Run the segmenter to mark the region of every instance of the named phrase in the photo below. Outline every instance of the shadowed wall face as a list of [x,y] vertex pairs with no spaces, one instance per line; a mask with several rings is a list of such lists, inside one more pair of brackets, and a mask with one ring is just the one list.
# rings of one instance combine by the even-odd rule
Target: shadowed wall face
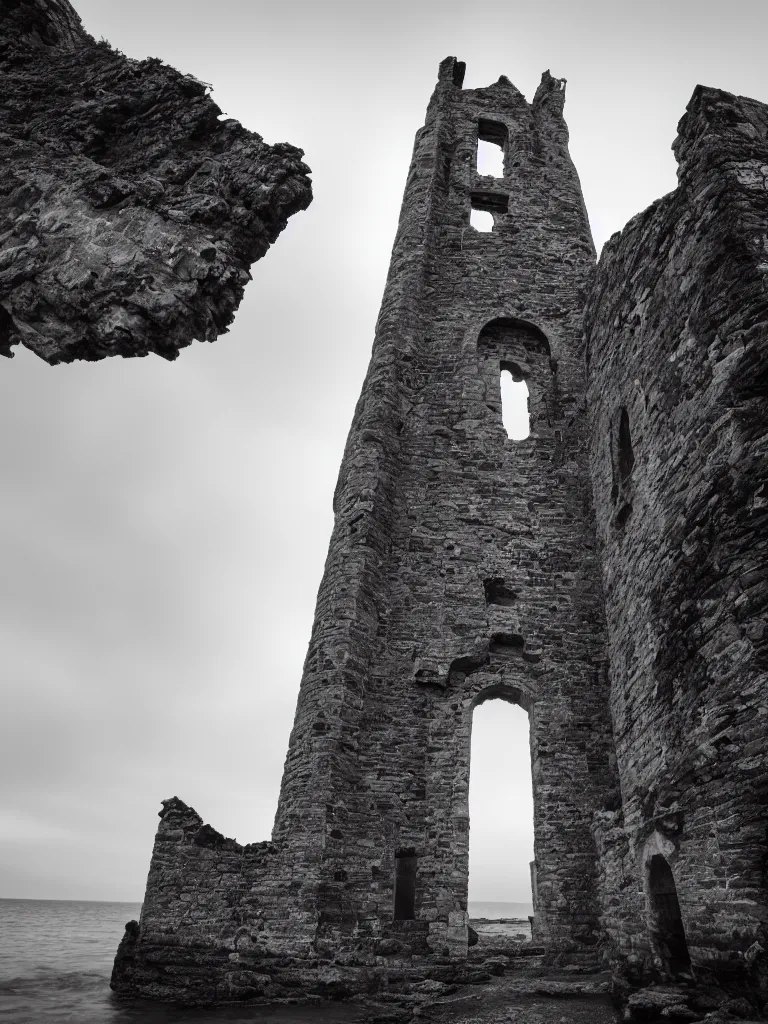
[[608,619],[612,709],[624,808],[604,818],[597,831],[605,873],[605,927],[617,950],[647,955],[658,930],[651,892],[643,904],[644,879],[662,856],[672,871],[692,964],[742,977],[752,969],[745,953],[756,940],[765,946],[768,777],[765,750],[768,586],[764,569],[768,539],[768,424],[766,415],[765,230],[768,214],[765,168],[768,161],[768,107],[751,100],[698,86],[678,129],[679,187],[629,223],[604,249],[588,305],[587,328],[592,469]]

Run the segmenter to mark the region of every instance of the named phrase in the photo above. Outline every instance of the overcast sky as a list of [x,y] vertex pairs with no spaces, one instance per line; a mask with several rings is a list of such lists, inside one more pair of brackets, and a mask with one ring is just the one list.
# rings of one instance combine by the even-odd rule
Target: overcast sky
[[[331,497],[351,415],[365,373],[415,131],[420,127],[441,59],[452,54],[467,62],[466,87],[486,86],[505,73],[530,99],[544,69],[568,80],[566,116],[597,244],[676,183],[671,146],[677,122],[698,81],[768,101],[765,0],[546,1],[393,0],[284,3],[230,0],[74,0],[87,28],[133,57],[155,56],[210,83],[221,109],[270,142],[286,140],[305,149],[316,197],[308,212],[298,214],[255,272],[232,330],[212,345],[195,344],[172,365],[156,358],[49,367],[25,350],[0,365],[0,459],[4,493],[0,511],[3,712],[0,718],[0,896],[141,900],[160,800],[177,793],[218,829],[244,843],[268,838],[332,519]],[[521,711],[491,702],[477,711],[472,780],[471,898],[528,900],[531,814],[526,717]]]

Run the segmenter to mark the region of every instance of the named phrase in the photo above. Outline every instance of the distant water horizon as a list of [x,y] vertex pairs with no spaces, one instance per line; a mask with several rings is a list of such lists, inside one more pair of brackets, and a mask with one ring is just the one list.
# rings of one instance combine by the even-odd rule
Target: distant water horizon
[[109,988],[113,960],[126,922],[139,916],[142,903],[0,898],[0,1024],[258,1024],[355,1024],[361,1020],[360,1005],[331,1003],[320,1005],[225,1006],[190,1009],[142,1000],[118,1000]]
[[[117,1000],[109,988],[113,960],[126,922],[140,916],[141,903],[64,900],[0,898],[0,1024],[197,1024],[249,1024],[262,1020],[274,1024],[352,1024],[359,1019],[360,1007],[332,1004],[317,1006],[226,1007],[182,1011],[166,1004]],[[530,903],[491,901],[469,901],[469,913],[472,918],[527,918],[531,911]]]
[[531,902],[481,901],[469,900],[468,905],[469,918],[506,919],[520,919],[525,920],[533,914],[533,907]]
[[[500,918],[517,917],[526,918],[533,914],[533,907],[531,902],[490,901],[484,900],[468,900],[468,910],[470,917],[493,917]],[[72,899],[57,899],[45,897],[0,897],[0,903],[17,903],[86,904],[95,904],[118,907],[122,906],[134,909],[134,917],[138,918],[143,904],[139,901],[114,900]],[[0,917],[0,926],[2,922]]]

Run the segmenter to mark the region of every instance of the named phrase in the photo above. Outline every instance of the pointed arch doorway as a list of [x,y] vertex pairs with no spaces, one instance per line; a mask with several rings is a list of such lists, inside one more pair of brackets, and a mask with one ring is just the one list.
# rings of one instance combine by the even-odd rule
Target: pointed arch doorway
[[665,857],[657,853],[652,856],[648,864],[649,922],[652,946],[670,975],[677,977],[690,971],[691,963],[673,872]]

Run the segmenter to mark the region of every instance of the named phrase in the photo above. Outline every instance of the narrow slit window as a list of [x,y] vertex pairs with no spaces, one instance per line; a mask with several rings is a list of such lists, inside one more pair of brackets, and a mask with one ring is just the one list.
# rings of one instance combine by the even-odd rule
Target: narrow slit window
[[395,875],[394,920],[414,920],[415,914],[416,869],[417,859],[414,849],[399,850],[395,855]]
[[528,388],[518,368],[512,364],[508,365],[502,364],[500,376],[500,384],[502,411],[502,422],[507,433],[508,438],[512,440],[522,440],[530,436],[530,417],[528,404],[529,394]]
[[487,211],[479,210],[472,208],[470,215],[470,225],[476,230],[483,233],[492,232],[494,225],[493,215]]
[[626,408],[622,408],[620,416],[618,435],[618,468],[621,481],[627,480],[631,474],[635,460],[632,447],[628,414]]
[[690,969],[691,963],[674,877],[671,868],[663,856],[657,854],[651,858],[649,868],[649,880],[651,919],[650,924],[651,936],[670,974],[674,977],[687,974]]
[[479,139],[477,153],[477,175],[504,178],[504,156],[502,146],[496,143]]

